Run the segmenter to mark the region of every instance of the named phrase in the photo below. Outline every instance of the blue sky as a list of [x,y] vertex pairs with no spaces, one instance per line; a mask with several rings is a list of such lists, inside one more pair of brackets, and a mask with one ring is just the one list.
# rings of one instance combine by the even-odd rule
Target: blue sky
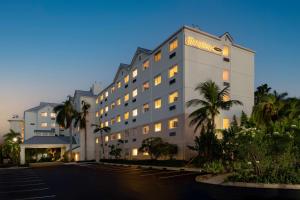
[[0,130],[0,134],[7,130],[7,118],[14,113],[22,115],[24,109],[34,106],[41,101],[61,102],[69,94],[73,94],[75,89],[87,89],[95,81],[99,81],[105,85],[110,83],[120,62],[129,63],[137,46],[152,49],[181,26],[196,24],[203,30],[213,34],[220,35],[226,31],[230,32],[237,43],[250,48],[256,51],[256,85],[266,82],[279,91],[286,91],[293,96],[300,96],[299,80],[300,68],[299,48],[300,44],[299,34],[300,30],[300,3],[296,1],[257,0],[247,1],[186,0],[182,1],[169,0],[159,1],[93,1],[85,0],[79,1],[45,0],[27,1],[0,0]]

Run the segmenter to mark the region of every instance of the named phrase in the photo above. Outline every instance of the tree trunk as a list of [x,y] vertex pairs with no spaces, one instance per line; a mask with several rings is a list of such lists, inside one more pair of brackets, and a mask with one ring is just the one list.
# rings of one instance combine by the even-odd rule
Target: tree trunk
[[69,132],[70,142],[69,157],[69,160],[71,163],[72,159],[72,145],[73,147],[72,143],[73,145],[72,131],[72,124],[69,128]]
[[85,150],[85,160],[87,160],[87,129],[85,126],[84,130],[85,134],[85,148],[84,146]]

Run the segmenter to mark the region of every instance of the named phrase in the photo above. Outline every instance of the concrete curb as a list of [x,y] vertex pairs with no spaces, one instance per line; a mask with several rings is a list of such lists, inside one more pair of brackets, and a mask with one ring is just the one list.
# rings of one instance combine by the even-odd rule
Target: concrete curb
[[30,162],[29,167],[35,168],[36,167],[41,167],[56,166],[62,165],[65,163],[61,162],[42,162],[40,163],[31,163]]
[[112,163],[102,162],[98,162],[96,163],[107,165],[116,166],[120,166],[133,167],[147,169],[154,169],[165,170],[182,171],[197,172],[201,173],[203,171],[199,168],[195,168],[179,167],[173,167],[161,166],[145,165],[140,165],[128,164]]

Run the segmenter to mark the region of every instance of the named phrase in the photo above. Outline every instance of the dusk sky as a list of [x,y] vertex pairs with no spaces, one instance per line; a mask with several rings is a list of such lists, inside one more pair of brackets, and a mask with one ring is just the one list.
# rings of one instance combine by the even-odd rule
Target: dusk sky
[[256,74],[255,86],[266,82],[273,88],[281,92],[286,91],[292,96],[300,96],[299,78],[300,72],[300,58],[298,50],[300,46],[300,17],[299,13],[300,7],[299,1],[259,1],[216,1],[212,0],[178,1],[173,0],[155,1],[82,1],[43,0],[29,1],[0,0],[0,130],[0,134],[5,133],[8,129],[7,119],[13,114],[23,115],[24,110],[37,105],[40,101],[55,102],[61,102],[76,89],[87,90],[94,81],[101,82],[104,87],[111,82],[120,62],[129,63],[137,47],[152,49],[183,25],[198,25],[201,30],[217,35],[229,32],[237,43],[252,49],[256,52],[255,62]]

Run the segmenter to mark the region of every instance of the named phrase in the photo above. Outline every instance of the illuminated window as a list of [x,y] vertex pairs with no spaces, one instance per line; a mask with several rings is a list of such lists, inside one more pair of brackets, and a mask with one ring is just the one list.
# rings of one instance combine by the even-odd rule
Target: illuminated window
[[56,118],[57,114],[56,116],[56,113],[51,113],[50,116],[52,118]]
[[225,101],[225,102],[230,100],[230,96],[228,95],[224,95],[223,97],[223,101]]
[[132,112],[132,116],[135,117],[138,115],[138,109],[134,109]]
[[148,134],[150,130],[150,126],[148,125],[144,126],[143,127],[143,134]]
[[109,136],[105,136],[105,142],[108,142],[109,140]]
[[129,82],[129,75],[128,75],[124,77],[124,82],[125,84]]
[[105,112],[108,112],[109,108],[107,105],[105,108]]
[[112,126],[115,122],[115,119],[113,117],[111,120],[111,124]]
[[161,75],[157,75],[154,79],[154,85],[156,86],[160,84],[161,84],[162,79]]
[[97,145],[99,143],[99,139],[97,137],[95,142],[96,142]]
[[132,78],[133,78],[137,77],[138,74],[138,70],[136,69],[135,68],[132,72]]
[[104,108],[100,109],[100,114],[103,115],[104,111],[103,109]]
[[51,122],[51,127],[54,128],[56,127],[56,123],[54,121],[52,124]]
[[173,129],[178,127],[178,118],[176,118],[169,120],[169,121],[168,125],[169,129]]
[[224,82],[225,81],[229,81],[229,71],[227,70],[223,70],[222,77]]
[[41,127],[44,128],[45,128],[49,125],[47,123],[43,122],[42,124],[41,122]]
[[138,89],[134,89],[132,92],[132,97],[136,97],[138,94]]
[[176,91],[170,94],[169,95],[169,102],[170,104],[176,102],[178,99],[178,92]]
[[228,46],[224,46],[222,52],[224,57],[229,57],[229,53],[230,55],[229,51],[229,47]]
[[117,105],[121,105],[121,99],[119,97],[117,100]]
[[116,120],[118,123],[121,122],[121,116],[119,114],[116,118]]
[[162,100],[160,99],[156,99],[154,103],[155,110],[156,109],[160,109],[162,104]]
[[227,118],[223,118],[223,129],[228,129],[230,125],[230,120]]
[[132,150],[132,156],[137,156],[138,154],[138,150],[139,149],[135,148],[133,149]]
[[103,94],[100,96],[100,101],[102,101],[104,97]]
[[115,87],[114,85],[111,89],[111,93],[113,93],[115,91]]
[[157,123],[156,122],[154,131],[156,132],[160,132],[162,128],[162,123]]
[[150,67],[150,63],[149,60],[145,60],[147,61],[144,61],[143,66],[144,71],[145,70],[149,68]]
[[109,122],[107,121],[106,120],[104,124],[106,128],[107,127],[109,126]]
[[41,112],[41,117],[47,117],[48,115],[48,113],[46,112]]
[[150,84],[147,80],[147,82],[143,83],[143,91],[145,91],[149,89],[150,88]]
[[118,140],[119,140],[123,137],[121,137],[121,133],[117,133],[116,135]]
[[105,97],[108,97],[108,93],[109,94],[107,90],[105,93]]
[[147,152],[143,152],[144,157],[145,156],[148,156],[150,154]]
[[157,51],[159,52],[155,53],[154,57],[154,61],[157,62],[161,60],[161,51]]
[[143,104],[143,111],[144,113],[149,111],[150,109],[150,107],[148,103],[144,103],[146,104]]
[[102,128],[104,127],[104,123],[102,121],[100,124],[101,129]]
[[172,41],[169,43],[169,52],[170,52],[177,48],[178,46],[178,40],[176,39]]
[[125,112],[127,113],[124,113],[124,120],[128,120],[129,118],[129,112]]
[[120,88],[122,84],[121,84],[120,80],[118,83],[117,81],[117,88]]
[[115,107],[115,103],[112,103],[111,105],[111,109],[112,111]]
[[97,97],[96,102],[96,104],[100,103],[97,101],[99,101]]
[[127,93],[124,97],[124,102],[127,102],[129,99],[129,93]]
[[172,66],[169,70],[169,78],[171,78],[175,76],[178,72],[178,65],[176,65]]
[[99,112],[96,112],[96,117],[99,117]]

